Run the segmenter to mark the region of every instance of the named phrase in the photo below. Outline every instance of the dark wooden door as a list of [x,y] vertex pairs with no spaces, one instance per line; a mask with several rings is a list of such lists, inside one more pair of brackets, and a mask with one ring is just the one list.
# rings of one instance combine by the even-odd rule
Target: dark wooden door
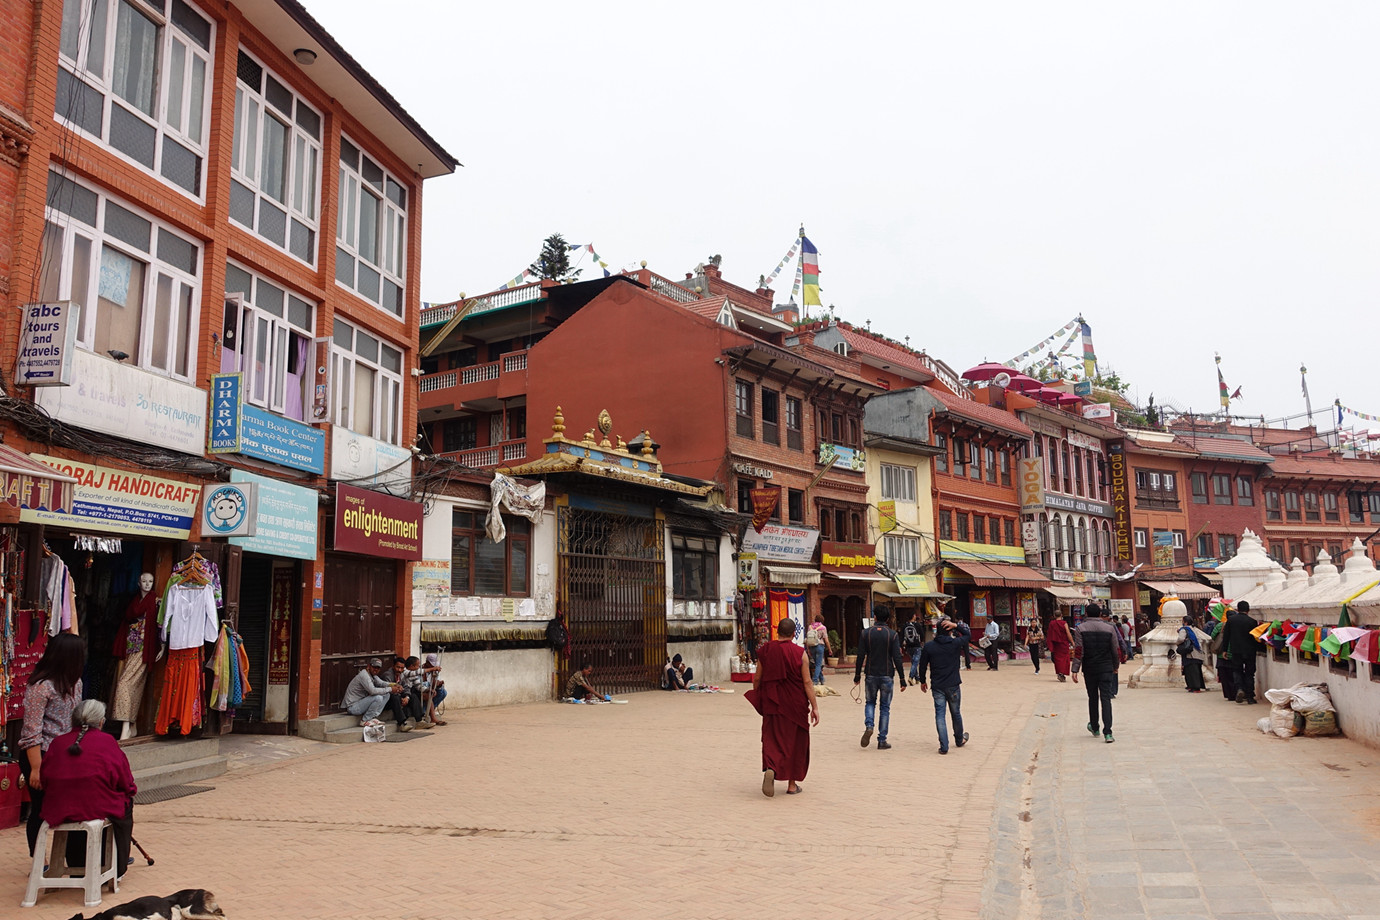
[[340,701],[349,682],[370,657],[385,659],[385,668],[391,667],[397,610],[396,598],[397,566],[396,562],[341,554],[327,553],[323,597],[320,712],[327,713],[340,711]]

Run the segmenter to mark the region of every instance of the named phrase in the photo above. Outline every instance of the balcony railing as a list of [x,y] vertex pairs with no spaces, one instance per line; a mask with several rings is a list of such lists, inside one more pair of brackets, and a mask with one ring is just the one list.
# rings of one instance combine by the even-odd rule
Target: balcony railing
[[656,293],[681,303],[691,303],[702,299],[702,295],[687,289],[657,274],[650,274],[650,288]]
[[494,445],[453,452],[445,452],[439,455],[469,467],[481,469],[495,467],[501,464],[526,459],[526,440],[509,440]]
[[[477,299],[475,305],[466,313],[467,318],[505,307],[541,300],[542,290],[539,282],[493,293]],[[441,324],[453,318],[463,301],[429,308],[421,310],[420,325],[424,327]]]
[[525,350],[502,355],[499,360],[448,371],[424,375],[420,382],[420,393],[431,393],[457,386],[461,386],[495,380],[506,374],[525,372],[528,366],[528,351]]
[[458,372],[452,371],[440,373],[427,375],[421,378],[420,385],[420,392],[425,393],[442,389],[456,385]]

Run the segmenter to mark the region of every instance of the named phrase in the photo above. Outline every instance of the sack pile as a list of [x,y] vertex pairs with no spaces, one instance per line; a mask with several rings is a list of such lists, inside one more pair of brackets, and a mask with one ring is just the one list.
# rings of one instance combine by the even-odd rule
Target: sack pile
[[1272,704],[1271,715],[1258,721],[1257,726],[1263,733],[1274,734],[1282,738],[1288,738],[1301,733],[1309,738],[1340,734],[1336,721],[1336,713],[1326,684],[1306,684],[1300,683],[1290,688],[1266,690],[1265,697]]

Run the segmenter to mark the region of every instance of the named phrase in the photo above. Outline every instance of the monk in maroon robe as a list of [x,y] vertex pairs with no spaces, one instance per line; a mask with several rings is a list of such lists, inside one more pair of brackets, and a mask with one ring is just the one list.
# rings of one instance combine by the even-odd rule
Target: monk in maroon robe
[[759,648],[757,667],[748,699],[762,716],[763,795],[774,796],[775,781],[788,781],[787,794],[798,794],[801,790],[798,781],[805,777],[809,764],[809,727],[819,722],[818,706],[805,649],[792,642],[796,627],[795,622],[787,617],[777,626],[778,640],[769,642]]
[[1047,644],[1059,681],[1065,681],[1070,672],[1071,651],[1073,644],[1073,638],[1066,622],[1061,613],[1057,615],[1051,622],[1046,634]]

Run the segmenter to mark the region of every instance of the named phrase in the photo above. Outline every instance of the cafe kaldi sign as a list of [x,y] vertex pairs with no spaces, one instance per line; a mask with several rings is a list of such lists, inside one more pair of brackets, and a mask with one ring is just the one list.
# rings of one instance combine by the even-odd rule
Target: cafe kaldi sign
[[370,490],[339,484],[337,488],[334,536],[334,547],[337,551],[416,561],[422,559],[421,532],[424,507],[420,504]]
[[839,574],[876,574],[876,559],[875,544],[854,544],[823,541],[821,545],[821,571]]

